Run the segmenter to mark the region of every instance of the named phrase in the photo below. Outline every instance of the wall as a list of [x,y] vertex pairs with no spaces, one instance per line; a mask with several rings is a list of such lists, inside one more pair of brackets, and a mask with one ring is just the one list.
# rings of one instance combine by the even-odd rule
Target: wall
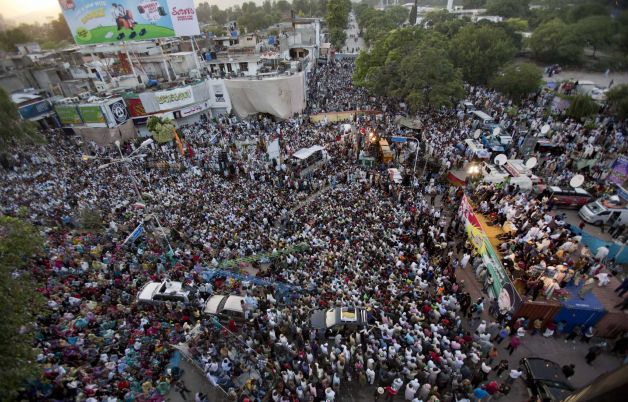
[[80,135],[85,141],[93,141],[97,144],[102,145],[107,145],[112,144],[117,140],[124,142],[137,137],[136,129],[131,120],[130,120],[125,123],[115,128],[74,127],[73,128],[76,134]]

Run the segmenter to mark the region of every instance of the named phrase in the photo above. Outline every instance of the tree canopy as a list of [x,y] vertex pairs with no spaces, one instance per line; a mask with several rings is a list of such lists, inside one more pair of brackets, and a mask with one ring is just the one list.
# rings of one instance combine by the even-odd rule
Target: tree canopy
[[529,45],[535,57],[540,61],[569,64],[576,64],[581,60],[583,53],[583,47],[577,33],[560,19],[554,19],[543,24],[535,29],[529,41]]
[[332,43],[336,49],[340,49],[344,46],[346,39],[346,34],[344,31],[348,25],[348,15],[351,10],[351,4],[350,0],[329,0],[327,3],[327,12],[325,20],[330,32],[331,40]]
[[542,84],[542,70],[535,65],[530,63],[512,63],[503,67],[491,80],[491,86],[500,92],[510,97],[516,101],[520,100],[527,95],[536,92]]
[[463,96],[464,92],[461,72],[455,68],[448,56],[447,49],[447,38],[437,32],[427,31],[419,27],[408,27],[394,30],[376,42],[370,52],[362,52],[357,59],[354,79],[355,85],[364,86],[376,94],[397,97],[404,100],[412,110],[416,110],[426,107],[437,107],[445,105],[451,105]]
[[171,141],[174,139],[174,133],[175,127],[173,123],[170,119],[153,116],[150,116],[147,122],[147,126],[148,130],[152,133],[154,140],[159,143],[163,143]]
[[613,111],[622,119],[628,119],[628,84],[622,84],[624,85],[619,85],[612,88],[608,91],[607,96],[608,103]]
[[455,36],[451,39],[450,48],[450,52],[451,58],[457,68],[461,69],[464,80],[474,84],[485,84],[492,75],[515,55],[516,49],[512,41],[503,29],[489,25],[468,25],[461,28]]
[[525,17],[529,14],[529,10],[530,0],[488,0],[486,5],[487,15],[496,15],[505,17],[510,18],[521,17]]
[[7,148],[10,144],[14,144],[28,141],[33,142],[41,142],[42,138],[38,133],[33,123],[29,122],[23,122],[19,114],[17,107],[12,101],[7,93],[0,86],[0,150]]
[[36,352],[32,346],[34,338],[32,324],[35,320],[36,315],[41,309],[43,297],[35,291],[36,287],[30,276],[23,271],[31,257],[43,250],[43,241],[38,231],[33,225],[12,217],[2,216],[0,222],[0,307],[2,318],[0,322],[0,363],[3,373],[0,377],[0,391],[4,400],[13,400],[16,396],[17,390],[28,380],[35,376],[38,369],[36,365]]
[[398,28],[408,17],[408,12],[404,7],[398,6],[389,7],[384,10],[376,10],[363,4],[356,7],[356,18],[359,25],[364,34],[364,39],[367,44],[371,44],[392,30]]
[[592,48],[594,58],[598,48],[606,45],[610,45],[612,37],[615,32],[614,22],[609,16],[591,16],[582,19],[575,23],[574,26],[576,34],[581,41]]
[[566,111],[567,115],[575,119],[581,120],[587,117],[592,116],[599,112],[600,106],[588,95],[580,94],[570,98],[571,102],[570,106]]

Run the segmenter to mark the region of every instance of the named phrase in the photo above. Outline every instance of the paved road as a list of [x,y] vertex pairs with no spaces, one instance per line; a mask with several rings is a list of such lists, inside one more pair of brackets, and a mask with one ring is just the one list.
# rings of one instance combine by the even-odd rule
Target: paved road
[[358,37],[359,30],[357,21],[353,12],[349,13],[349,28],[345,30],[347,35],[347,39],[345,43],[345,48],[341,49],[341,53],[359,53],[362,49],[366,50],[366,45],[363,39]]
[[546,73],[542,78],[547,82],[558,82],[566,80],[591,81],[603,88],[607,88],[611,81],[613,81],[613,86],[621,84],[628,84],[628,73],[609,73],[608,76],[603,73],[594,72],[574,71],[567,70],[549,77]]

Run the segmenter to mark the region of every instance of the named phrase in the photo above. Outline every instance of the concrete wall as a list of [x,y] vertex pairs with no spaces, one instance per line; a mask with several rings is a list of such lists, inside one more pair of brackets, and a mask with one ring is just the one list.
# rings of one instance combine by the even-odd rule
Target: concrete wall
[[137,137],[137,132],[131,119],[125,123],[115,128],[104,128],[82,127],[73,127],[74,131],[86,141],[93,141],[100,145],[106,145],[113,144],[117,139],[124,143],[124,142]]

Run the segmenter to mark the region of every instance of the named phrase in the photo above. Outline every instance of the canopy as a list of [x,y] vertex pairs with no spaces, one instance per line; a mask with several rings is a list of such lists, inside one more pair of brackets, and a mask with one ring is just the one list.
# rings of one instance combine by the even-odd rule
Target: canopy
[[308,158],[317,151],[324,150],[324,147],[323,147],[319,145],[315,145],[309,148],[303,148],[297,151],[292,155],[293,157],[298,159],[303,160]]

